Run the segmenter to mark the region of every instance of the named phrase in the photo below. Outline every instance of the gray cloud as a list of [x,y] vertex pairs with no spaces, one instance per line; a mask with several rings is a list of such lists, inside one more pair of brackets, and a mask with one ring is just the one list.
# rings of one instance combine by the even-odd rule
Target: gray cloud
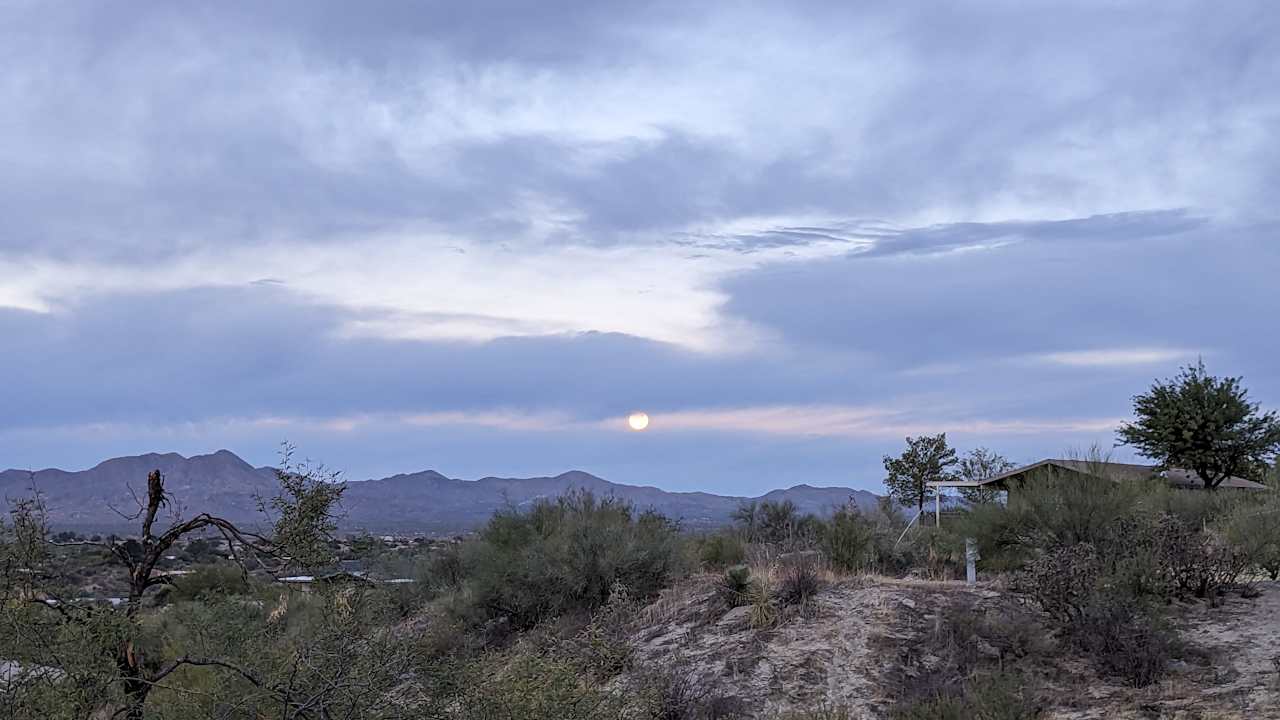
[[501,339],[485,343],[437,342],[340,337],[341,323],[352,318],[351,311],[311,304],[280,287],[258,286],[94,297],[69,310],[50,315],[0,310],[0,336],[14,341],[0,359],[0,374],[7,378],[0,400],[10,410],[0,421],[6,427],[92,422],[197,422],[205,418],[273,416],[319,418],[365,413],[508,409],[542,411],[564,410],[591,419],[621,415],[635,407],[673,408],[694,399],[701,404],[766,403],[824,399],[823,380],[840,369],[828,359],[796,356],[719,358],[629,336],[605,333]]
[[[1248,213],[1266,207],[1277,158],[1262,129],[1276,82],[1278,21],[1266,3],[1235,3],[1229,8],[1189,2],[1157,15],[1135,6],[1091,5],[1049,14],[1004,3],[960,3],[944,10],[880,12],[866,5],[810,3],[805,14],[735,13],[725,6],[692,13],[673,3],[605,10],[559,2],[542,4],[394,5],[357,13],[341,3],[165,5],[123,14],[109,5],[7,5],[2,57],[10,76],[0,88],[7,168],[0,177],[5,247],[71,254],[126,252],[136,256],[197,246],[269,241],[284,235],[316,240],[415,221],[431,221],[481,241],[521,230],[494,216],[530,191],[544,195],[583,220],[570,241],[597,242],[639,230],[665,232],[685,224],[744,215],[818,212],[847,217],[877,217],[947,207],[971,212],[994,202],[1104,208],[1126,191],[1135,206],[1204,204]],[[420,124],[450,98],[424,89],[421,77],[446,78],[458,92],[483,91],[513,72],[511,93],[532,92],[533,101],[558,101],[584,72],[617,71],[617,88],[662,65],[688,65],[690,77],[716,83],[703,64],[753,56],[742,38],[769,26],[780,34],[766,39],[796,56],[772,73],[744,79],[725,66],[723,83],[746,83],[724,108],[778,116],[733,117],[747,135],[736,139],[704,131],[700,115],[717,107],[703,102],[639,139],[627,131],[609,140],[554,136],[540,126],[430,144],[447,125]],[[887,89],[870,93],[855,80],[817,92],[831,63],[877,64]],[[579,97],[580,116],[607,116],[609,97]],[[571,158],[585,153],[614,159],[576,167]],[[541,77],[561,84],[552,89],[523,88]],[[697,44],[672,41],[682,33],[705,33]],[[692,81],[666,77],[670,89]]]
[[[1280,261],[1275,224],[1233,227],[1186,221],[1175,215],[1150,215],[1150,224],[1134,217],[1075,223],[1018,224],[1022,235],[1054,240],[1013,244],[989,250],[940,254],[855,254],[846,258],[766,269],[730,280],[728,313],[771,328],[788,347],[810,347],[815,352],[863,352],[901,369],[934,365],[957,365],[986,376],[992,386],[1011,369],[997,360],[1054,352],[1120,348],[1180,348],[1203,352],[1223,372],[1243,372],[1272,397],[1280,396],[1280,379],[1267,359],[1280,350],[1273,333],[1258,332],[1276,313],[1274,278]],[[1007,227],[964,227],[956,234],[964,239],[1002,237]],[[1044,404],[1047,395],[1074,385],[1053,386],[1045,379],[1028,401]],[[1071,408],[1081,411],[1099,395],[1062,393]],[[1089,383],[1131,379],[1131,373],[1110,376],[1095,369],[1084,378]],[[951,238],[944,228],[927,234]]]
[[678,243],[695,247],[729,249],[750,253],[772,248],[805,246],[820,243],[851,244],[850,257],[873,257],[933,253],[986,247],[994,243],[1031,241],[1087,243],[1129,240],[1179,234],[1203,226],[1209,219],[1195,216],[1183,209],[1124,212],[1060,220],[949,223],[917,228],[897,228],[876,221],[848,221],[827,226],[808,226],[784,227],[740,235],[695,237]]

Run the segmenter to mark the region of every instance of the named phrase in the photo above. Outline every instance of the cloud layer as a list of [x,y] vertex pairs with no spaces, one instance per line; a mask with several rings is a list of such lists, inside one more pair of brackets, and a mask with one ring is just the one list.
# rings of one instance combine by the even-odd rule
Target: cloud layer
[[[1029,459],[1101,439],[1146,383],[1201,355],[1215,372],[1243,373],[1259,400],[1280,405],[1275,322],[1280,255],[1273,191],[1280,178],[1280,16],[1265,2],[1086,3],[1050,10],[994,0],[923,9],[875,3],[729,4],[648,3],[609,9],[558,1],[532,5],[499,3],[352,9],[342,2],[175,4],[123,11],[111,4],[6,3],[0,17],[0,378],[0,466],[83,465],[111,453],[231,446],[267,463],[271,446],[285,436],[357,476],[432,466],[449,473],[552,472],[579,466],[620,480],[748,493],[790,480],[876,487],[878,458],[910,433],[940,430]],[[650,433],[624,433],[619,419],[635,408],[655,417]]]

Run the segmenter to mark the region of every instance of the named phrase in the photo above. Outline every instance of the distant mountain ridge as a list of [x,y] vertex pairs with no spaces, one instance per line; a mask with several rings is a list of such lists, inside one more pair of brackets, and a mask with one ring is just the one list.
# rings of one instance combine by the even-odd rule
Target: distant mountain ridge
[[[569,471],[553,477],[454,479],[432,470],[372,480],[346,482],[339,523],[343,530],[365,529],[375,532],[451,533],[473,529],[484,523],[495,510],[511,505],[526,506],[540,498],[553,498],[578,489],[627,500],[640,509],[654,509],[691,527],[722,525],[739,505],[750,500],[793,501],[802,512],[825,514],[850,500],[864,508],[875,507],[879,496],[864,490],[803,485],[775,490],[757,498],[718,495],[704,492],[670,492],[654,487],[617,484],[582,471]],[[257,498],[274,496],[276,485],[272,467],[256,468],[226,449],[210,454],[187,457],[174,453],[124,457],[107,460],[88,470],[71,472],[55,469],[34,471],[12,470],[0,471],[0,497],[13,498],[29,494],[32,484],[45,496],[51,525],[60,528],[128,531],[136,524],[126,518],[137,510],[134,494],[145,488],[147,473],[157,469],[166,475],[166,485],[183,517],[205,511],[247,524],[261,522]]]

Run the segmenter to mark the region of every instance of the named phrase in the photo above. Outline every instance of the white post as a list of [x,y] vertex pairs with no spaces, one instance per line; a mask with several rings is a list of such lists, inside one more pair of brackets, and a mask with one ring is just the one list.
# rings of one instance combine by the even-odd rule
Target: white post
[[935,488],[935,527],[940,527],[941,502],[940,497],[941,488]]
[[971,538],[966,538],[966,578],[967,584],[972,585],[976,583],[976,562],[980,557],[975,539]]

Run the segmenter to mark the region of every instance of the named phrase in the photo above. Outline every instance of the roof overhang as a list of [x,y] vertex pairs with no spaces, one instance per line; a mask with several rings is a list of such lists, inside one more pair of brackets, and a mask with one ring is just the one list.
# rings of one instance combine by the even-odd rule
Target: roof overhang
[[996,478],[977,481],[934,481],[925,483],[927,487],[938,488],[974,488],[986,486],[997,482]]

